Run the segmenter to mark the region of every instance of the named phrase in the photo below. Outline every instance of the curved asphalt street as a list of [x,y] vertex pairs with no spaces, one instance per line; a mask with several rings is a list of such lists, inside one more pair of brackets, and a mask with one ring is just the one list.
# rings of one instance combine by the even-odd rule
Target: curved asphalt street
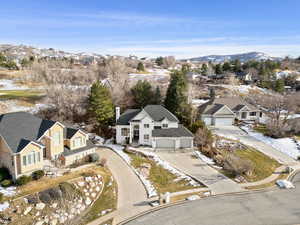
[[297,174],[294,179],[293,182],[296,187],[295,189],[285,190],[278,189],[267,192],[260,192],[237,195],[232,195],[212,197],[182,204],[159,210],[155,212],[145,215],[125,224],[128,225],[283,225],[300,224],[300,174]]

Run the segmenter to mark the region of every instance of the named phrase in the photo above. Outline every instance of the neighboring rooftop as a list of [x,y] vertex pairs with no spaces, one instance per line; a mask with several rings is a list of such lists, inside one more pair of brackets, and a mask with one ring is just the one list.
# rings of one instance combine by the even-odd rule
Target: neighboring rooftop
[[15,153],[20,151],[31,141],[37,142],[40,137],[50,128],[55,124],[55,121],[42,119],[31,114],[26,112],[16,112],[10,113],[0,115],[0,134],[11,149]]
[[129,125],[129,121],[137,115],[141,110],[139,109],[129,109],[127,110],[121,115],[117,121],[116,125]]

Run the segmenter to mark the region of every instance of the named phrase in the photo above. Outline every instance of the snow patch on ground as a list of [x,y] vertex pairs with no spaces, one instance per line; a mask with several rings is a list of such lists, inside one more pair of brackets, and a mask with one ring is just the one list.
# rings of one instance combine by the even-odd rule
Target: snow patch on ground
[[16,193],[16,187],[13,187],[15,186],[5,188],[0,186],[0,193],[1,193],[5,196],[10,197],[15,195]]
[[[262,134],[254,131],[248,126],[244,126],[241,128],[245,130],[249,133],[247,134],[268,145],[269,145],[275,149],[295,159],[297,159],[299,155],[300,157],[300,152],[297,147],[297,143],[291,138],[280,138],[276,139],[269,137],[265,136]],[[299,141],[297,141],[299,145],[300,145]]]
[[112,149],[122,158],[126,161],[126,162],[132,169],[137,175],[140,179],[144,186],[147,192],[149,198],[157,196],[158,194],[155,188],[148,179],[141,175],[131,164],[131,158],[123,151],[124,149],[124,147],[120,145],[110,144],[105,144],[103,145]]
[[196,106],[199,106],[209,101],[209,99],[192,99],[192,104]]
[[5,210],[9,207],[9,203],[7,202],[3,202],[5,203],[0,204],[0,212],[4,211]]
[[23,86],[19,86],[15,84],[13,80],[3,79],[1,79],[0,82],[0,90],[27,90],[30,88]]
[[264,93],[268,93],[270,92],[266,89],[260,88],[256,86],[246,85],[227,85],[224,84],[220,85],[209,85],[212,86],[218,86],[238,92],[242,94],[249,94],[249,92],[254,91],[259,91]]
[[210,158],[209,158],[198,151],[195,151],[194,153],[196,157],[200,159],[206,163],[210,165],[214,165],[215,164],[213,160]]

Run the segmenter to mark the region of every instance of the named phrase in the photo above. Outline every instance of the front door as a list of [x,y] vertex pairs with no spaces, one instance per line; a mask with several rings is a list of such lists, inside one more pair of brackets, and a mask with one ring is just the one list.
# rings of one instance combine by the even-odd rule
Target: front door
[[246,119],[247,117],[247,112],[242,112],[242,119]]
[[139,139],[139,125],[134,125],[133,132],[133,141],[138,141]]

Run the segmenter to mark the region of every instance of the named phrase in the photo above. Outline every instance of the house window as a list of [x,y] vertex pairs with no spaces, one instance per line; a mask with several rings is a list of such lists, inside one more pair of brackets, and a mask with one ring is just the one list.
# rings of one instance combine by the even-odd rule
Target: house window
[[144,128],[149,128],[149,124],[144,124]]
[[256,116],[256,112],[250,112],[250,116]]
[[260,119],[263,115],[263,113],[261,111],[259,117],[260,115]]
[[61,137],[60,132],[55,132],[53,136],[53,142],[55,146],[57,146],[61,144]]
[[164,128],[168,128],[168,124],[162,124],[163,129]]
[[149,140],[149,135],[147,134],[144,135],[144,140],[147,141]]
[[23,156],[23,166],[26,166],[27,164],[27,157],[25,156]]
[[79,147],[83,145],[82,137],[76,137],[73,141],[73,146],[75,147]]
[[154,129],[161,129],[161,126],[154,126]]
[[129,134],[129,129],[127,128],[122,128],[121,131],[121,135],[124,136],[128,136]]

